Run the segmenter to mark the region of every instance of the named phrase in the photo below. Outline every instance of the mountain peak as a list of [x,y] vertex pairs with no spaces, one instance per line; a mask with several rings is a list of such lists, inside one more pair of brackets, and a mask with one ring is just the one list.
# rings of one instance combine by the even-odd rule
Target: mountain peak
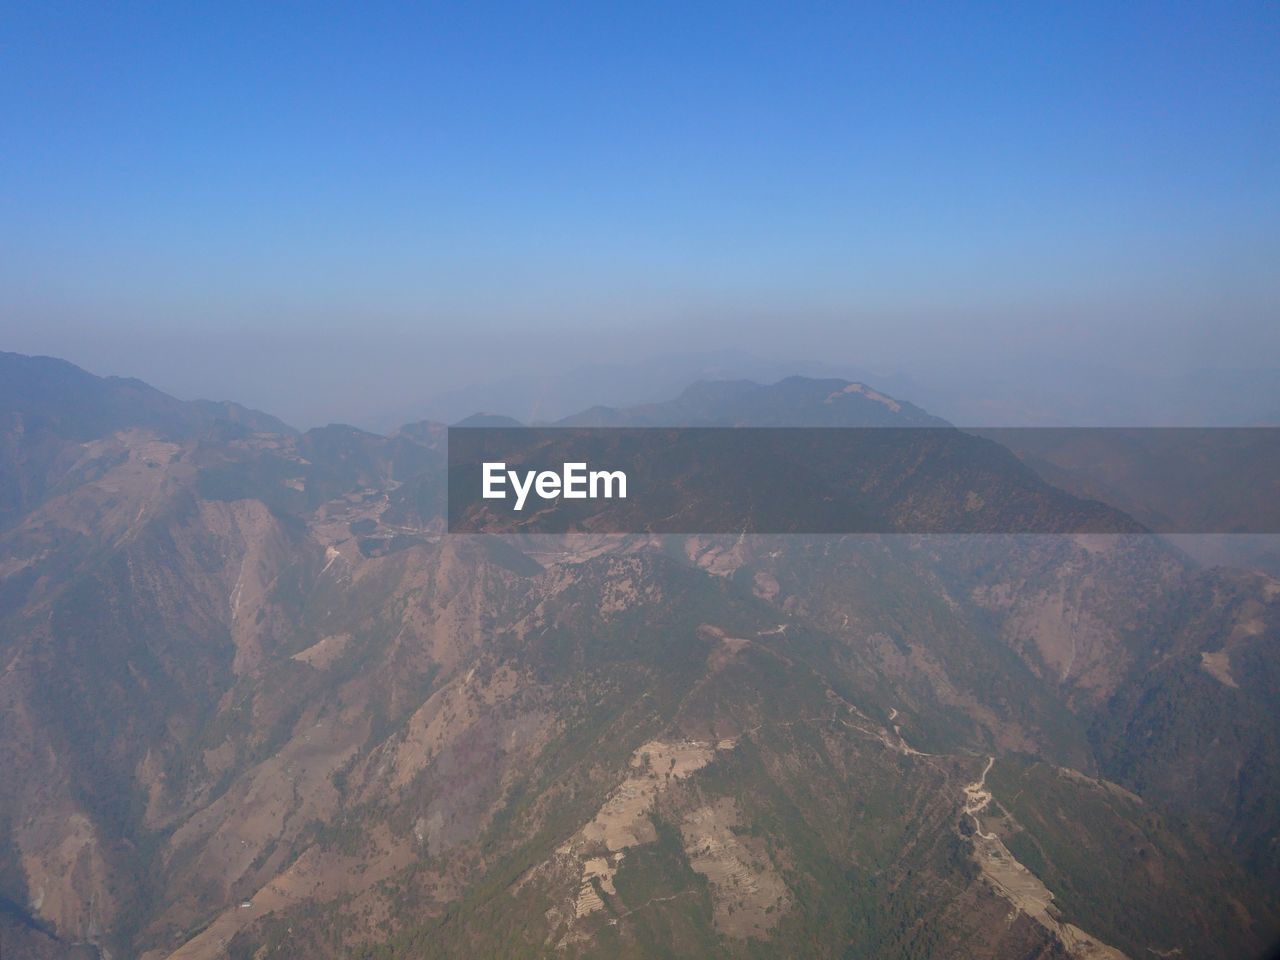
[[243,425],[253,431],[293,434],[294,429],[271,415],[232,402],[207,400],[181,401],[134,377],[97,376],[68,361],[52,357],[0,352],[0,412],[36,416],[47,426],[66,436],[82,440],[130,427],[144,427],[168,436],[209,425],[221,419]]
[[674,400],[622,409],[596,407],[560,421],[560,425],[577,426],[942,426],[949,425],[908,402],[895,399],[863,383],[834,378],[813,378],[795,375],[765,385],[751,380],[700,380],[689,385]]

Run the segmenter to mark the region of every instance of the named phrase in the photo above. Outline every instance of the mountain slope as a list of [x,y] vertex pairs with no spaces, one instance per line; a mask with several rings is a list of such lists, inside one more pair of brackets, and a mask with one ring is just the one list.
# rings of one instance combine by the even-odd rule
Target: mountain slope
[[[1265,577],[1197,569],[1152,537],[467,537],[442,534],[443,431],[420,423],[386,438],[337,425],[297,436],[221,423],[147,421],[157,401],[144,391],[140,403],[81,439],[52,432],[57,473],[0,534],[0,765],[25,775],[0,779],[0,897],[15,906],[0,934],[56,956],[96,950],[137,957],[698,956],[1064,957],[1153,950],[1222,957],[1256,954],[1278,928],[1267,850],[1277,830],[1268,716],[1274,716],[1277,590]],[[786,380],[783,385],[714,387],[683,401],[688,415],[726,424],[777,418],[849,423],[928,416],[850,385]],[[1006,853],[1035,880],[1011,890],[995,867]],[[26,399],[22,418],[45,415]]]
[[75,470],[81,458],[80,445],[131,428],[149,431],[159,439],[181,438],[222,425],[222,429],[291,434],[291,429],[272,416],[228,402],[179,401],[135,379],[99,378],[63,360],[0,352],[0,530],[5,529],[58,485],[66,472]]

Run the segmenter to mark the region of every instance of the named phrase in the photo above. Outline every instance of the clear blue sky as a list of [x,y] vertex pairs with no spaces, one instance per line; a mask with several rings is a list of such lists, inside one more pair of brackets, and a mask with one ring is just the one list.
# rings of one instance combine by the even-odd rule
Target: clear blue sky
[[1183,354],[1221,346],[1209,319],[1230,329],[1247,357],[1274,346],[1280,251],[1280,4],[483,4],[417,5],[9,3],[0,22],[0,309],[9,346],[74,354],[77,344],[136,345],[142,363],[162,340],[176,350],[236,331],[261,334],[434,331],[464,338],[537,328],[554,335],[617,334],[646,326],[743,330],[743,345],[765,351],[778,322],[793,323],[808,354],[849,322],[863,323],[867,352],[894,362],[914,344],[1029,340],[1044,351],[1074,328],[1081,349],[1175,338]]

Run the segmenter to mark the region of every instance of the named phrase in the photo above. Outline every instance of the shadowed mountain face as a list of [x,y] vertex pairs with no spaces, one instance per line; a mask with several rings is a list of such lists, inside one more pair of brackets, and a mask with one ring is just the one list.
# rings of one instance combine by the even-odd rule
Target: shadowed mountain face
[[[100,380],[57,361],[3,358],[23,381],[4,380],[0,458],[7,515],[0,533],[0,770],[0,935],[8,956],[274,957],[643,956],[985,957],[1250,956],[1278,933],[1280,583],[1255,572],[1199,569],[1153,536],[474,536],[444,535],[444,430],[424,422],[385,438],[338,425],[295,436],[262,414],[181,403],[131,381]],[[576,424],[937,425],[926,413],[860,385],[794,378],[774,385],[699,383],[668,405],[586,412]],[[987,470],[1025,469],[999,449]]]

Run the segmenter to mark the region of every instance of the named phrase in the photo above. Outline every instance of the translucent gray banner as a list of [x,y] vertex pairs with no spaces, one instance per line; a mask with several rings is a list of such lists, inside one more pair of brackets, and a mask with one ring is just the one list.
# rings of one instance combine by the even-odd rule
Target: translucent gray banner
[[1257,533],[1280,533],[1280,430],[1269,428],[749,428],[574,428],[468,427],[449,430],[449,531],[457,533]]

